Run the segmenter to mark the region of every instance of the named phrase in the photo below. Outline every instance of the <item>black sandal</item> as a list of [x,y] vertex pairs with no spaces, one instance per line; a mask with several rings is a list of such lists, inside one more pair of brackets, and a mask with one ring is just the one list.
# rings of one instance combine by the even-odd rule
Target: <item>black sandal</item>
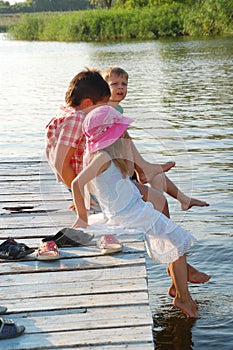
[[9,237],[9,238],[0,245],[0,258],[3,259],[11,260],[14,259],[19,259],[25,256],[34,252],[35,251],[33,248],[29,248],[26,244],[17,242],[12,238]]
[[41,240],[43,241],[41,242],[54,241],[57,245],[59,247],[82,246],[87,244],[93,239],[94,235],[93,233],[88,233],[81,230],[69,228],[62,228],[56,235],[52,236],[48,236]]
[[14,338],[20,336],[25,331],[25,327],[22,325],[15,324],[13,320],[9,319],[0,318],[0,341],[1,339],[5,339]]

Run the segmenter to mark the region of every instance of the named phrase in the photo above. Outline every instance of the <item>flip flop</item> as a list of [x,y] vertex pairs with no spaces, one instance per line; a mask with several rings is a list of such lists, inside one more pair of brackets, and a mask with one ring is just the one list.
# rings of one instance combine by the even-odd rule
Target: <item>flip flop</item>
[[33,248],[29,248],[26,244],[17,242],[12,238],[10,237],[0,245],[0,258],[10,260],[14,259],[18,259],[22,258],[27,255],[33,253],[35,250]]
[[75,246],[86,245],[93,239],[94,235],[93,233],[88,233],[81,230],[69,228],[63,228],[54,236],[49,236],[42,239],[42,242],[46,242],[51,240],[55,242],[56,243],[58,247],[66,247]]
[[38,250],[37,255],[37,260],[56,260],[60,258],[60,257],[57,245],[56,244],[54,241],[49,241],[47,242],[42,242]]
[[7,309],[6,307],[0,306],[0,315],[5,314],[6,313]]
[[15,338],[15,337],[19,336],[25,331],[25,327],[22,325],[15,324],[13,320],[9,319],[0,318],[0,340],[3,339]]
[[121,252],[123,247],[123,246],[114,236],[110,235],[105,235],[101,237],[100,241],[97,242],[97,245],[103,255],[108,254],[119,252]]

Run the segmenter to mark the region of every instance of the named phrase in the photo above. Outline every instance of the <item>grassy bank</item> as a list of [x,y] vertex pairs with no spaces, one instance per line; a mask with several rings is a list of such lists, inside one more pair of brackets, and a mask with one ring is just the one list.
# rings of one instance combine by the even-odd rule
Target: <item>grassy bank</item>
[[202,6],[193,5],[191,8],[180,3],[167,4],[151,8],[131,9],[116,9],[106,10],[102,9],[60,13],[42,13],[22,15],[20,20],[9,30],[15,39],[25,40],[60,41],[95,41],[139,39],[150,39],[165,36],[196,35],[219,35],[228,34],[233,35],[233,3],[226,1],[205,0]]

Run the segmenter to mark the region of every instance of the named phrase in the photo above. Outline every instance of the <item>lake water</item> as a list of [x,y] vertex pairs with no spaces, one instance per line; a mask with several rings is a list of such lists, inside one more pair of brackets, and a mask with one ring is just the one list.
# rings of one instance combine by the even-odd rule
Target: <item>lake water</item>
[[86,43],[31,42],[10,40],[2,33],[0,39],[1,78],[0,101],[0,160],[31,159],[41,159],[44,155],[44,127],[64,100],[64,95],[69,82],[77,72],[86,67],[94,67],[103,69],[111,65],[119,65],[129,73],[129,85],[127,98],[122,104],[126,115],[134,118],[135,122],[130,132],[142,154],[149,160],[159,162],[174,160],[178,165],[167,174],[185,193],[210,202],[210,206],[203,208],[193,208],[187,212],[180,211],[179,203],[169,198],[171,217],[195,236],[198,241],[188,255],[189,262],[204,271],[212,275],[211,281],[204,285],[190,285],[191,294],[198,304],[200,317],[196,320],[188,319],[171,309],[171,300],[167,295],[169,280],[163,266],[148,259],[150,302],[154,317],[154,333],[156,349],[165,350],[207,350],[212,349],[233,350],[232,330],[233,326],[233,281],[232,274],[233,252],[232,246],[233,228],[232,210],[233,172],[232,162],[233,156],[233,38],[197,39],[186,38],[139,42],[98,44]]

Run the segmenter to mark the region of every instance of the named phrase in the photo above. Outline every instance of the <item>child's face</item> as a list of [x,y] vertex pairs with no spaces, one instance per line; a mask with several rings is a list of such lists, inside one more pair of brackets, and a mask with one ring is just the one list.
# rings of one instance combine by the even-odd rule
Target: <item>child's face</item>
[[127,86],[128,82],[127,78],[123,75],[117,76],[119,75],[113,74],[112,73],[108,81],[111,93],[110,101],[117,102],[121,102],[125,97],[127,93]]

